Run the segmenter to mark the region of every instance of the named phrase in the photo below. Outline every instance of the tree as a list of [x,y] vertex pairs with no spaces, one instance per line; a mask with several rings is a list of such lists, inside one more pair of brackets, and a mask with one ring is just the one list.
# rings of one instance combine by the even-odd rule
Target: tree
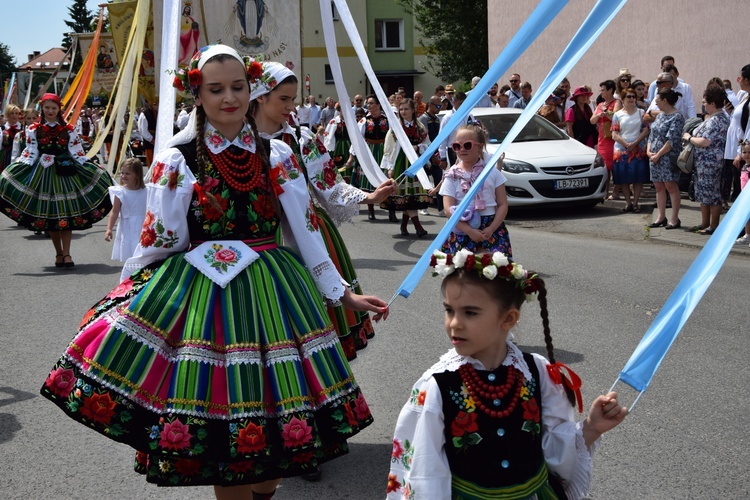
[[408,13],[413,14],[416,28],[422,37],[419,41],[425,48],[428,59],[428,69],[447,83],[483,75],[488,70],[488,35],[487,0],[396,0]]
[[[73,5],[68,8],[71,19],[64,22],[73,33],[81,33],[90,32],[94,19],[93,13],[86,8],[86,0],[73,0]],[[70,71],[77,71],[80,67],[82,63],[82,58],[79,51],[77,51]],[[67,50],[72,44],[72,37],[66,35],[61,43]]]
[[16,70],[17,64],[15,57],[11,55],[9,46],[0,42],[0,101],[4,98],[3,92],[5,79],[10,78],[12,73]]

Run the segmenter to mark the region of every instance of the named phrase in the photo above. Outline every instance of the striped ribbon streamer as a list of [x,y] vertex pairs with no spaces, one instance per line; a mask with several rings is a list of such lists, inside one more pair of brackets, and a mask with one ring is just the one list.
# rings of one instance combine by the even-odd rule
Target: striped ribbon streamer
[[638,345],[613,386],[620,380],[640,392],[638,399],[647,388],[655,373],[681,329],[722,267],[738,235],[750,216],[750,189],[743,189],[740,195],[667,300]]
[[[539,88],[536,94],[516,122],[491,158],[486,161],[485,168],[473,184],[449,219],[390,300],[389,305],[399,295],[408,297],[416,286],[427,268],[433,252],[441,246],[457,223],[459,218],[464,212],[507,147],[528,122],[555,86],[575,65],[603,30],[611,21],[628,0],[620,0],[616,2],[609,0],[599,0],[594,7]],[[459,109],[467,113],[470,108],[465,101]]]
[[453,114],[428,148],[403,174],[412,177],[425,166],[428,161],[442,143],[446,141],[452,132],[459,126],[466,123],[466,118],[482,96],[490,89],[520,56],[536,39],[567,4],[569,0],[542,0],[485,74],[472,92],[467,95],[466,99],[458,109],[454,110]]
[[[397,141],[410,163],[417,161],[418,157],[403,128],[395,125],[400,123],[397,116],[388,104],[388,99],[379,82],[370,62],[346,0],[334,0],[340,18],[375,94],[381,104],[382,111],[386,116]],[[431,190],[434,186],[431,179],[422,168],[416,174],[423,188]],[[325,14],[325,17],[332,17],[332,10],[329,2],[326,8],[321,0],[321,10],[325,9],[330,15]],[[334,58],[338,59],[338,53],[328,50],[329,59]],[[329,31],[324,29],[324,34],[328,35]],[[333,30],[329,32],[333,35]]]
[[[353,124],[357,123],[354,113],[348,103],[351,102],[344,81],[340,62],[338,54],[330,0],[320,0],[321,15],[326,49],[339,102],[345,104],[340,106],[347,128],[354,152],[357,157],[362,171],[373,186],[377,186],[388,180],[380,168],[361,134]],[[341,19],[350,37],[351,37],[349,23],[353,24],[350,12],[348,17],[344,17],[339,9]],[[359,40],[359,36],[354,26],[355,39]]]

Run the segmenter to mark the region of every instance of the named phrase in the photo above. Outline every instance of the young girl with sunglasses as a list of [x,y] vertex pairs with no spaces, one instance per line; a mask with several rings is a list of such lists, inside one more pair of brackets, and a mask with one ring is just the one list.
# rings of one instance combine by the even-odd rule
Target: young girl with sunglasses
[[[504,223],[508,210],[508,205],[505,187],[506,178],[496,167],[487,178],[456,226],[442,246],[442,251],[454,253],[463,248],[473,251],[500,251],[512,258],[512,250],[508,231]],[[486,136],[483,129],[476,125],[466,125],[458,128],[452,148],[457,154],[458,162],[445,173],[439,193],[443,198],[445,209],[448,213],[452,213],[481,173],[489,157],[485,152]]]
[[[454,348],[440,358],[413,386],[410,397],[401,411],[395,429],[387,491],[388,500],[405,499],[497,498],[580,499],[587,494],[592,481],[591,456],[601,434],[617,426],[627,416],[627,410],[619,405],[615,391],[596,397],[585,420],[575,423],[574,404],[582,411],[579,377],[565,365],[555,361],[548,317],[546,285],[537,273],[528,271],[499,252],[478,254],[462,250],[456,254],[435,253],[432,258],[433,274],[445,277],[441,288],[445,313],[445,331]],[[548,360],[540,355],[523,352],[512,342],[511,331],[520,320],[522,303],[538,299],[540,307]]]

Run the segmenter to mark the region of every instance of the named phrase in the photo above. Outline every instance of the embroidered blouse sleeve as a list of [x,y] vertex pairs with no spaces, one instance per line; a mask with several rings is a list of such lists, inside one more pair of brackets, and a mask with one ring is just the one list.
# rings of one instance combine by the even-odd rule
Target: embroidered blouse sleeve
[[26,134],[26,146],[18,161],[31,165],[38,159],[38,144],[36,134],[38,124],[34,123],[28,127]]
[[325,127],[324,140],[324,144],[325,148],[329,151],[334,151],[336,144],[336,138],[335,136],[338,124],[336,117],[330,121]]
[[23,135],[23,131],[16,134],[16,135],[13,141],[11,152],[11,161],[13,162],[17,161],[18,158],[21,153],[21,139]]
[[582,422],[576,423],[574,415],[574,409],[568,399],[562,385],[556,384],[550,379],[546,368],[549,363],[544,357],[533,354],[540,375],[542,404],[542,446],[545,459],[551,471],[561,477],[568,499],[579,499],[587,495],[591,485],[592,475],[591,458],[598,442],[587,449],[582,433]]
[[401,149],[399,144],[392,129],[389,129],[385,138],[384,151],[380,167],[384,170],[390,170],[394,168],[396,160]]
[[446,454],[444,450],[444,418],[442,412],[442,400],[439,389],[433,376],[425,380],[424,377],[414,385],[410,398],[402,409],[398,418],[394,435],[390,470],[388,480],[387,499],[448,500],[451,494],[451,474]]
[[361,190],[344,182],[327,150],[320,140],[312,136],[308,131],[304,129],[300,148],[304,165],[316,198],[321,205],[332,218],[337,225],[345,221],[351,221],[352,217],[359,213],[359,203],[366,198],[367,194]]
[[81,140],[78,133],[74,130],[69,130],[69,134],[68,151],[70,155],[77,163],[81,165],[87,161]]
[[149,173],[150,178],[147,183],[147,208],[138,245],[132,257],[126,261],[121,276],[121,282],[134,272],[151,263],[187,249],[189,245],[189,234],[186,217],[193,191],[193,184],[196,180],[178,149],[171,148],[164,151],[157,156]]
[[319,222],[309,195],[306,182],[292,151],[284,142],[272,139],[270,156],[272,181],[284,191],[279,194],[279,201],[283,209],[282,220],[282,230],[285,243],[301,256],[306,266],[311,273],[318,289],[324,297],[332,301],[338,301],[344,294],[346,285],[331,261],[324,244],[320,231]]

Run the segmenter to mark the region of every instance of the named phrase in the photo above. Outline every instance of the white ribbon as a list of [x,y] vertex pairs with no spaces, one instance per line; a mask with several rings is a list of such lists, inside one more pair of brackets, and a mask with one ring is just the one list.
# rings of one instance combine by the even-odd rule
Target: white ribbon
[[160,55],[160,71],[157,75],[159,91],[159,109],[157,121],[154,151],[155,155],[164,149],[167,142],[173,135],[174,119],[174,113],[176,102],[176,92],[172,85],[173,78],[169,76],[168,70],[172,70],[177,67],[179,48],[178,44],[180,31],[181,13],[181,0],[164,0],[162,27],[161,50],[155,52]]

